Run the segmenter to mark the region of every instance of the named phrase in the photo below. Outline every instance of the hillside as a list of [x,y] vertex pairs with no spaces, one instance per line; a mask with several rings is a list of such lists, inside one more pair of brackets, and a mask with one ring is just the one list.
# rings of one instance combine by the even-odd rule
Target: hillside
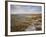
[[[11,31],[13,32],[18,31],[35,31],[30,29],[33,29],[34,26],[36,31],[38,30],[42,30],[41,25],[42,27],[42,18],[41,14],[15,14],[17,15],[13,14],[11,16]],[[31,28],[29,28],[30,26]],[[31,26],[32,26],[33,27],[31,27]],[[28,29],[29,29],[30,30],[28,30]]]

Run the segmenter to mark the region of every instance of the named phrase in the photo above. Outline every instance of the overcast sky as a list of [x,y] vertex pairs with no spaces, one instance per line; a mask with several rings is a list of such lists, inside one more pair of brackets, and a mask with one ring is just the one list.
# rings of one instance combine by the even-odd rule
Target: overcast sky
[[29,14],[27,13],[32,14],[32,13],[35,14],[35,13],[38,14],[36,13],[40,14],[42,10],[41,6],[37,6],[27,5],[11,5],[10,8],[11,14],[24,14],[22,13],[27,14]]

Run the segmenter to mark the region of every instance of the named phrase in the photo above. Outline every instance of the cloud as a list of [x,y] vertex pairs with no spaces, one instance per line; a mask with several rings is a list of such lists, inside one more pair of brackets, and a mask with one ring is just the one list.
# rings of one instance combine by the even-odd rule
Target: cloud
[[33,12],[31,13],[39,12],[39,14],[42,10],[41,6],[37,6],[27,5],[11,5],[11,14],[13,14],[17,12],[18,13],[30,13]]

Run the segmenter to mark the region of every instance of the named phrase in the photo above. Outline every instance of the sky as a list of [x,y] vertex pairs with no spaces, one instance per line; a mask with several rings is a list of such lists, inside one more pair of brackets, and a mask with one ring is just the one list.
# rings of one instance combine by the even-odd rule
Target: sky
[[11,14],[32,14],[33,12],[33,14],[37,13],[40,14],[42,10],[42,7],[41,6],[37,6],[27,5],[11,5],[10,8]]

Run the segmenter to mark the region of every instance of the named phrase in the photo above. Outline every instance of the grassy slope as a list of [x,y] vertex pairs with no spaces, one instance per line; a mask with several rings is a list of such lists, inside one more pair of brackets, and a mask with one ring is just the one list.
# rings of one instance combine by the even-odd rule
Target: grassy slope
[[[41,23],[42,22],[41,18],[42,20],[41,14],[33,14],[29,15],[31,14],[21,15],[21,13],[19,17],[19,15],[11,15],[11,31],[14,31],[12,32],[17,31],[25,31],[25,30],[30,24],[31,26],[33,22],[37,22],[36,24],[39,22]],[[39,20],[38,22],[36,21],[34,20]],[[39,23],[39,25],[40,25],[40,24]]]

